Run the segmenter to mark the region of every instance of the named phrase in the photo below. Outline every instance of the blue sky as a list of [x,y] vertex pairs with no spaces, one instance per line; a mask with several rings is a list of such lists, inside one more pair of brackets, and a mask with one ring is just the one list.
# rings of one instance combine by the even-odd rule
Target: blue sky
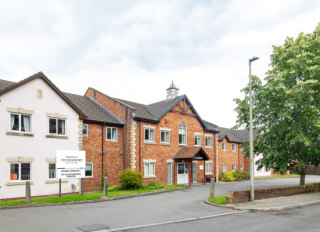
[[248,59],[255,55],[261,58],[253,63],[253,73],[263,78],[269,67],[272,45],[281,45],[287,36],[296,37],[300,32],[311,33],[320,21],[320,1],[269,0],[251,1],[247,0],[227,1],[192,0],[154,0],[134,1],[130,0],[89,1],[1,1],[0,18],[0,78],[14,81],[18,81],[42,70],[61,90],[83,95],[89,85],[111,96],[143,103],[150,103],[165,99],[166,94],[165,89],[174,81],[180,92],[188,96],[202,118],[224,127],[233,127],[236,117],[233,99],[241,96],[240,90],[248,83]]

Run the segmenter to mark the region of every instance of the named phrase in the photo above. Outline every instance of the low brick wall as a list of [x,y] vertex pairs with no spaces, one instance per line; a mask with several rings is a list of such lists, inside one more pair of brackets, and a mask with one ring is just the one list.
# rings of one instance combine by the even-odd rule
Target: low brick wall
[[[255,200],[285,196],[289,196],[307,193],[318,192],[320,192],[320,183],[315,184],[303,186],[300,186],[288,187],[278,188],[258,189],[254,191],[254,194]],[[247,202],[250,201],[250,192],[251,191],[248,190],[244,191],[239,191],[229,192],[229,197],[228,195],[227,200],[228,204],[237,203]]]

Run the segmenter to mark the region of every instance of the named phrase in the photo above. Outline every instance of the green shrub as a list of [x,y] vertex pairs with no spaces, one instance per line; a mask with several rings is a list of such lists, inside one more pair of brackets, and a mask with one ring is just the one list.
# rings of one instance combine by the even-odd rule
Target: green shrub
[[238,171],[234,171],[223,173],[225,172],[220,173],[219,177],[219,181],[226,182],[238,181],[247,180],[249,179],[250,175],[251,174],[247,173],[237,170]]
[[150,186],[157,186],[156,182],[154,181],[149,181],[147,185]]
[[113,185],[113,186],[108,187],[108,191],[115,191],[120,189],[121,188],[117,185]]
[[119,176],[119,181],[121,184],[121,188],[124,189],[137,189],[142,188],[142,183],[143,179],[142,178],[142,174],[137,170],[128,169],[121,172],[121,174]]

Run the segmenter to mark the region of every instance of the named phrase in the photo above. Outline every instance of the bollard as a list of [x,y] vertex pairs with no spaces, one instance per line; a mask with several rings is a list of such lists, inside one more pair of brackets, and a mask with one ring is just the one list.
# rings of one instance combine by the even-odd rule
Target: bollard
[[25,198],[26,196],[25,202],[26,204],[30,204],[31,202],[31,192],[30,181],[26,181],[26,192],[25,196],[26,194]]
[[104,177],[104,186],[103,193],[103,197],[107,197],[108,195],[108,184],[107,177]]
[[215,183],[214,178],[211,178],[210,189],[210,198],[214,198],[214,193]]

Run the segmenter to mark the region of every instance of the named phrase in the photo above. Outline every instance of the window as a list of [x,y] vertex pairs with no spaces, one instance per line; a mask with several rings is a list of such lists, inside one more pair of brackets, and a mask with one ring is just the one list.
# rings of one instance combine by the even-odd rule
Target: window
[[49,179],[55,179],[56,177],[56,164],[54,163],[49,163]]
[[144,165],[144,176],[147,177],[155,177],[155,163],[153,162],[145,162]]
[[240,169],[243,169],[243,163],[240,164]]
[[93,163],[86,163],[85,173],[85,177],[93,177]]
[[30,115],[18,114],[11,114],[10,117],[10,129],[11,131],[24,132],[30,132],[31,121],[31,117]]
[[88,136],[88,124],[83,124],[83,130],[82,128],[83,136]]
[[222,144],[222,150],[225,151],[226,151],[226,143],[224,141]]
[[201,146],[201,135],[195,135],[195,146]]
[[117,128],[107,127],[106,132],[107,130],[106,140],[109,141],[117,141]]
[[236,152],[234,151],[236,151],[236,144],[234,143],[232,143],[232,151]]
[[13,181],[21,181],[30,180],[30,174],[31,164],[29,163],[11,163],[10,166],[10,180]]
[[161,136],[161,140],[160,142],[164,144],[170,144],[170,133],[169,131],[165,131],[163,130],[159,133],[161,133],[160,138]]
[[65,131],[65,120],[63,119],[53,118],[49,118],[49,133],[52,134],[60,135],[64,135],[66,134]]
[[222,172],[226,172],[227,171],[227,167],[226,163],[223,163],[222,166]]
[[205,169],[205,173],[208,174],[212,174],[212,161],[206,161],[205,166],[206,164]]
[[186,145],[186,124],[183,122],[182,121],[179,125],[179,145]]
[[236,171],[236,163],[232,163],[232,171]]
[[144,132],[145,130],[144,137],[144,141],[150,143],[154,143],[154,129],[146,128],[145,128]]
[[211,148],[212,144],[211,146],[212,142],[212,137],[208,136],[206,136],[205,139],[205,147]]

